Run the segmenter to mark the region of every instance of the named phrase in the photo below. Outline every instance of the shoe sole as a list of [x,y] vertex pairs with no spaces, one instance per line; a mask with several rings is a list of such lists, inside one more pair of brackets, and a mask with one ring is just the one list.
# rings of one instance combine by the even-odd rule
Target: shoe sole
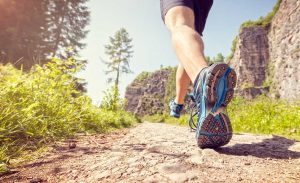
[[[208,74],[205,86],[206,94],[206,106],[212,107],[212,111],[215,112],[221,107],[225,107],[229,104],[233,97],[237,79],[235,71],[229,68],[228,64],[215,64],[211,66],[211,69]],[[202,123],[200,130],[197,135],[198,139],[198,146],[201,148],[217,148],[221,146],[226,145],[231,140],[232,136],[232,128],[230,120],[226,114],[220,113],[215,116],[210,113],[205,118]],[[225,91],[223,90],[225,86]]]

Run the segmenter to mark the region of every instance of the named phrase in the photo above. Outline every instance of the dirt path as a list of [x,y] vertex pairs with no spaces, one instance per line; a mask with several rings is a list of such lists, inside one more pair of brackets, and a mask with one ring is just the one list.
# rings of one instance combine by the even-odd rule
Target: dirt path
[[285,138],[274,136],[256,136],[248,134],[235,134],[230,144],[216,151],[210,149],[200,150],[195,144],[194,133],[189,132],[188,128],[155,123],[144,123],[136,127],[125,131],[107,135],[93,136],[83,136],[77,143],[77,147],[69,150],[68,143],[63,143],[56,147],[44,157],[33,163],[16,169],[20,172],[0,178],[0,182],[103,182],[300,182],[300,142],[291,141]]

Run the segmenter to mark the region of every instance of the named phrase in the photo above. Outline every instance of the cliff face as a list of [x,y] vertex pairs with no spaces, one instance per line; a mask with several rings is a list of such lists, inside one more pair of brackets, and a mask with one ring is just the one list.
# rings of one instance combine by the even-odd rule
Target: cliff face
[[126,110],[142,116],[145,115],[150,115],[160,113],[161,115],[164,111],[164,106],[165,104],[164,99],[166,95],[166,88],[169,77],[171,73],[169,69],[163,69],[150,74],[146,76],[142,79],[137,79],[128,86],[126,90],[125,97],[127,100]]
[[252,98],[257,95],[264,93],[268,90],[268,88],[262,87],[264,82],[266,78],[266,69],[268,64],[269,56],[269,48],[267,34],[267,29],[263,27],[249,27],[243,29],[239,36],[235,53],[232,62],[231,60],[231,65],[237,73],[238,78],[237,83],[237,93],[248,98]]
[[300,0],[283,0],[278,11],[271,22],[270,26],[254,26],[243,28],[239,35],[236,50],[230,64],[237,72],[238,77],[237,90],[239,94],[248,98],[253,98],[258,95],[264,93],[268,93],[270,87],[270,95],[274,97],[287,99],[291,100],[296,99],[300,99]]
[[272,95],[276,97],[285,98],[291,100],[296,99],[300,99],[300,0],[284,0],[281,4],[280,8],[273,20],[268,34],[270,49],[269,47],[270,55],[270,66],[272,67],[273,83],[271,89],[275,91]]

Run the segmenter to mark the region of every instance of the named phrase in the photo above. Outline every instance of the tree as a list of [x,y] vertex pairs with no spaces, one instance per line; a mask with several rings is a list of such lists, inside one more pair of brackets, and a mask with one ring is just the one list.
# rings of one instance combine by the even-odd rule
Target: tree
[[225,61],[225,57],[221,54],[223,53],[219,53],[216,55],[217,56],[213,58],[213,61],[214,63],[219,62],[224,62]]
[[45,63],[50,57],[54,56],[62,58],[67,58],[67,48],[72,47],[72,48],[76,54],[85,46],[81,41],[87,35],[87,31],[85,29],[89,22],[90,13],[86,4],[89,0],[7,0],[0,0],[0,49],[0,62],[11,62],[18,67],[22,65],[28,68],[37,63]]
[[22,64],[27,67],[31,64],[28,62],[38,62],[39,58],[44,56],[44,54],[40,52],[40,48],[44,47],[45,44],[45,40],[43,36],[43,32],[47,29],[46,14],[47,6],[46,1],[28,0],[24,1],[12,0],[2,0],[0,4],[0,13],[1,11],[0,22],[0,61],[5,62],[11,62],[18,66]]
[[103,61],[106,65],[108,69],[108,70],[104,72],[108,75],[114,73],[116,77],[110,77],[107,82],[111,82],[114,81],[115,89],[117,92],[118,90],[120,75],[123,73],[128,74],[133,72],[130,68],[129,63],[133,53],[132,48],[133,47],[131,44],[132,40],[129,36],[128,32],[123,28],[120,29],[120,30],[115,33],[114,37],[110,37],[110,39],[109,44],[105,45],[105,52],[109,57],[109,61]]
[[213,62],[211,58],[209,57],[211,56],[206,56],[205,59],[208,64],[209,65],[213,64]]
[[51,48],[50,49],[51,56],[54,57],[66,58],[66,48],[71,47],[76,55],[86,45],[80,41],[85,38],[88,32],[85,28],[89,24],[90,18],[90,13],[86,4],[89,0],[48,0],[48,23],[49,27],[48,32],[48,42]]

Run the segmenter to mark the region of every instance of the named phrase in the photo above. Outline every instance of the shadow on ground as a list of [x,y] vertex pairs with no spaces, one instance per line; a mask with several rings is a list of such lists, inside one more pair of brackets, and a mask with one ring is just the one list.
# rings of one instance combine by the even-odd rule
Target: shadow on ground
[[295,144],[296,141],[288,139],[283,137],[277,136],[273,136],[272,138],[263,140],[262,142],[249,144],[237,144],[232,146],[224,147],[215,150],[218,152],[222,154],[232,155],[237,156],[249,156],[247,155],[254,156],[259,158],[263,158],[284,159],[295,159],[300,158],[300,152],[292,151],[288,148]]

